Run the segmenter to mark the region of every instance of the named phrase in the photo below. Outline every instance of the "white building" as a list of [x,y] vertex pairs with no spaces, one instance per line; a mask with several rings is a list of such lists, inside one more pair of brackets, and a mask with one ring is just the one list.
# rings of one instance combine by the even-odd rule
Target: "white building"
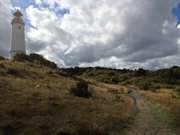
[[22,14],[18,9],[14,14],[14,16],[12,22],[11,21],[12,26],[12,30],[11,45],[11,51],[10,49],[11,57],[12,57],[18,53],[26,53],[25,40],[25,24],[22,18],[23,15]]

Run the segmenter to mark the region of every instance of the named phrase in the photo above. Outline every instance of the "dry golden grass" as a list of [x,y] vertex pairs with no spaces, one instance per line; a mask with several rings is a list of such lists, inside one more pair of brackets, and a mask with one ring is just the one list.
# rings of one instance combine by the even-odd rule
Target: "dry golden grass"
[[174,90],[168,89],[161,89],[156,92],[148,91],[142,91],[143,95],[148,98],[159,103],[167,106],[172,104],[173,102],[177,102],[179,100],[177,95],[178,94],[173,91]]
[[148,98],[149,100],[154,101],[162,105],[169,111],[171,116],[172,122],[171,124],[173,129],[177,134],[180,133],[180,99],[177,93],[172,90],[168,89],[162,89],[158,92],[141,92],[145,95],[144,96]]
[[[127,126],[130,119],[134,107],[134,103],[132,99],[128,97],[115,94],[112,91],[112,89],[117,89],[113,87],[99,84],[91,84],[90,87],[93,92],[93,97],[89,99],[76,97],[70,94],[71,87],[75,85],[79,81],[71,77],[65,76],[59,74],[54,70],[47,67],[26,62],[17,62],[5,60],[0,62],[0,124],[0,134],[7,135],[12,135],[16,134],[21,135],[47,135],[51,134],[58,135],[65,133],[70,134],[86,134],[87,132],[91,132],[91,134],[99,134],[100,131],[102,135],[103,134],[109,134],[112,132],[120,132]],[[118,86],[119,91],[124,91],[123,88]]]

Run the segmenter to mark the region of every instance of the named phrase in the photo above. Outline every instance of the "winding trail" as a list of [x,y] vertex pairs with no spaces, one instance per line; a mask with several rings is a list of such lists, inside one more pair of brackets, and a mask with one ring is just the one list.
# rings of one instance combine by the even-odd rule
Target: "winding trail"
[[130,96],[135,102],[136,108],[137,106],[138,111],[137,116],[136,114],[133,124],[122,134],[125,135],[177,135],[173,133],[170,127],[170,118],[167,113],[159,104],[155,104],[145,99],[137,90],[130,88],[129,91],[128,96]]

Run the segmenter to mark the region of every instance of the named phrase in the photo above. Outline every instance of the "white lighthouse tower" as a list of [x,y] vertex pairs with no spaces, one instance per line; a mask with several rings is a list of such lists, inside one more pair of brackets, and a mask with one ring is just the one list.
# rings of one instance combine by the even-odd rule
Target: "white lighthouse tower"
[[26,53],[25,40],[25,24],[22,18],[23,14],[18,10],[14,13],[14,16],[12,22],[11,21],[12,26],[12,30],[11,45],[11,51],[10,49],[11,57],[12,57],[19,53]]

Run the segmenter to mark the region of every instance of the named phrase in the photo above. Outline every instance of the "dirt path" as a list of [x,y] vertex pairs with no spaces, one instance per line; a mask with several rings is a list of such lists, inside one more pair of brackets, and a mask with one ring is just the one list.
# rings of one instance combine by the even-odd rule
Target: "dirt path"
[[134,122],[128,129],[123,135],[174,135],[171,130],[169,125],[170,123],[170,118],[169,118],[167,113],[160,105],[151,103],[152,102],[145,100],[138,91],[131,89],[129,94],[128,95],[134,99],[137,107],[139,111],[138,112],[137,116],[135,118]]

